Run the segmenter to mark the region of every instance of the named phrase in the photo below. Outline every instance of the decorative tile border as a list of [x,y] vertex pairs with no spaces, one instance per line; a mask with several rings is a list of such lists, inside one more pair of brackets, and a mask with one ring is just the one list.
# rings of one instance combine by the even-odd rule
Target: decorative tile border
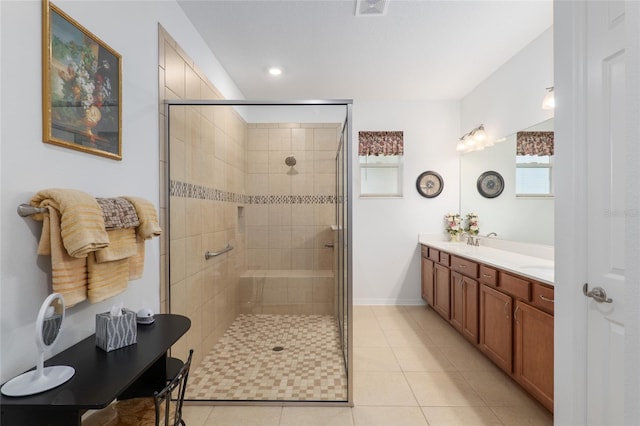
[[337,197],[332,195],[249,195],[241,194],[183,182],[172,180],[170,182],[170,196],[199,199],[230,202],[244,204],[335,204]]

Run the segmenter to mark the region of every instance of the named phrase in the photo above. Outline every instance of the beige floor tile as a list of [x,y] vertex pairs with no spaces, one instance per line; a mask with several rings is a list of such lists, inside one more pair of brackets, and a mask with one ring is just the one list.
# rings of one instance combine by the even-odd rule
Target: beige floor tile
[[399,372],[359,372],[354,374],[354,401],[357,406],[416,406],[418,405],[408,384],[403,373]]
[[416,323],[423,329],[427,331],[434,331],[438,330],[447,329],[451,327],[447,321],[446,321],[430,307],[423,306],[421,310],[411,309],[409,313]]
[[374,314],[379,323],[381,328],[385,330],[394,329],[420,329],[419,325],[408,312],[403,309],[395,309],[400,307],[375,307],[378,309],[373,309]]
[[362,346],[367,347],[387,347],[389,346],[385,338],[385,336],[382,330],[379,326],[367,324],[367,327],[354,325],[353,335],[354,347]]
[[427,331],[428,336],[435,346],[452,346],[460,350],[468,351],[467,350],[476,349],[450,325],[448,328]]
[[354,371],[358,372],[375,371],[379,372],[392,371],[402,371],[391,348],[385,347],[370,347],[356,346],[354,349]]
[[437,347],[424,348],[416,347],[395,347],[391,349],[395,355],[402,370],[406,372],[413,371],[456,371],[454,365],[440,351]]
[[389,346],[396,347],[425,347],[434,346],[434,344],[425,331],[418,328],[398,328],[394,329],[382,329]]
[[498,367],[496,366],[478,350],[470,345],[469,346],[468,350],[460,350],[460,348],[456,346],[447,346],[439,347],[440,350],[455,367],[459,371],[498,371]]
[[492,409],[498,418],[502,421],[505,426],[553,426],[553,416],[542,407],[534,406],[525,407],[492,407]]
[[353,426],[353,421],[351,408],[345,407],[283,407],[280,426]]
[[465,379],[459,372],[450,371],[448,372],[406,372],[405,375],[414,394],[420,406],[481,406],[486,405],[480,397],[470,386]]
[[[280,422],[282,407],[252,406],[215,406],[203,426],[278,426]],[[190,426],[190,422],[185,422]]]
[[422,412],[419,407],[379,407],[357,406],[353,408],[354,426],[429,426]]
[[496,371],[466,371],[461,373],[470,385],[480,396],[485,401],[488,406],[517,406],[530,405],[532,402],[531,397],[522,390],[515,382],[500,371],[496,369]]
[[375,320],[375,316],[370,306],[357,305],[353,307],[352,313],[354,321],[367,320]]
[[203,426],[206,420],[210,414],[213,408],[212,406],[196,405],[188,405],[186,402],[183,406],[183,418],[186,424],[188,424],[191,426]]
[[500,426],[504,424],[500,421],[489,407],[421,407],[430,426],[496,426]]

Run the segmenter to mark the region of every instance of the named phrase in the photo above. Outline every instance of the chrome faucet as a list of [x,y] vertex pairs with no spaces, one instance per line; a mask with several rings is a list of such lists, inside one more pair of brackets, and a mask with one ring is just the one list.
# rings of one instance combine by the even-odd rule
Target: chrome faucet
[[498,234],[495,232],[490,232],[492,233],[487,234],[487,237],[496,236],[497,238]]

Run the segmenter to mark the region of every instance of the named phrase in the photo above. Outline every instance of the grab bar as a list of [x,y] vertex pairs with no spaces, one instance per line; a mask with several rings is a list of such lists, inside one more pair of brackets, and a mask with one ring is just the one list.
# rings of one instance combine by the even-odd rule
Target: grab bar
[[28,204],[20,204],[17,208],[17,212],[19,216],[24,217],[31,216],[31,215],[44,213],[48,210],[45,208],[39,207],[35,207]]
[[208,260],[211,258],[216,257],[230,251],[234,249],[235,248],[228,243],[227,243],[225,247],[219,251],[215,252],[206,251],[205,254],[205,259]]

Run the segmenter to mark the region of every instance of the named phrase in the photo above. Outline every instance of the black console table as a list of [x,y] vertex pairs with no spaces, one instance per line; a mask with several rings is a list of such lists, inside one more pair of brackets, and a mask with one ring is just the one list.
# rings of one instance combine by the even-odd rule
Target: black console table
[[137,396],[151,396],[154,390],[160,390],[165,386],[167,350],[190,328],[191,322],[187,317],[173,314],[157,314],[155,318],[155,322],[149,325],[137,325],[137,344],[107,352],[95,346],[95,334],[81,341],[45,362],[45,366],[54,365],[67,365],[75,368],[75,374],[69,381],[58,387],[38,394],[24,397],[9,397],[2,395],[0,399],[1,421],[2,426],[21,426],[25,425],[44,426],[58,426],[81,425],[81,415],[88,410],[104,408],[116,398],[122,399]]

